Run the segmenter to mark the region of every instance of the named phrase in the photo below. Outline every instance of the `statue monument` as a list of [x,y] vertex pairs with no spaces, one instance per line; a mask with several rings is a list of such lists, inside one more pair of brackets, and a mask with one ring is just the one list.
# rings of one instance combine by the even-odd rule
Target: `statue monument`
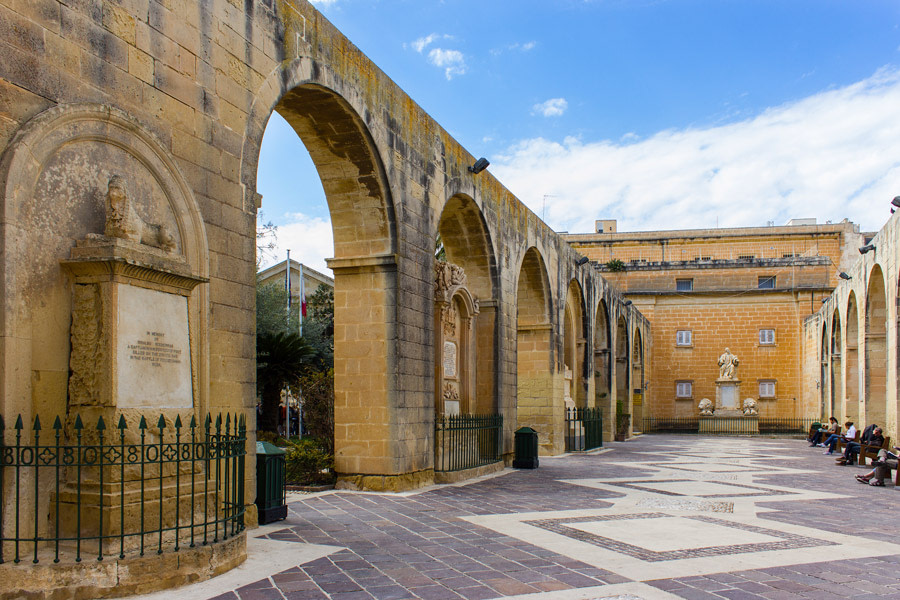
[[736,380],[735,373],[736,368],[739,364],[739,360],[738,357],[730,352],[729,348],[726,347],[724,353],[719,357],[718,362],[720,369],[719,381],[730,380]]

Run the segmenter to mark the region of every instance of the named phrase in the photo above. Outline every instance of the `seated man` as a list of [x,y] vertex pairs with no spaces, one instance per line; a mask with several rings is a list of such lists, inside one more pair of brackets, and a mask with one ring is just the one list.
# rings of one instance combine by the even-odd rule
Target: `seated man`
[[877,447],[881,447],[884,443],[884,439],[881,428],[874,424],[866,428],[861,437],[860,442],[848,441],[843,454],[841,458],[836,459],[836,463],[840,465],[852,465],[856,463],[858,453],[863,445]]
[[[890,470],[898,468],[898,455],[883,449],[879,451],[877,458],[873,463],[874,469],[868,473],[855,476],[858,482],[875,486],[884,486],[884,479],[890,478]],[[900,447],[895,446],[894,451],[900,450]]]
[[824,454],[829,455],[833,454],[838,441],[846,442],[855,440],[856,434],[856,429],[852,421],[848,421],[844,424],[847,429],[844,435],[833,434],[827,438],[823,444],[819,445],[829,449]]

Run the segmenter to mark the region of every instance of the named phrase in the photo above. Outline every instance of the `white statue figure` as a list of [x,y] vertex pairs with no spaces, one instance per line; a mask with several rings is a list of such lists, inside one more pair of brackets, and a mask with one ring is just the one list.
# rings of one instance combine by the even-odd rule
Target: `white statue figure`
[[735,370],[739,363],[739,358],[735,355],[731,354],[729,348],[725,348],[725,352],[719,357],[718,362],[720,369],[720,374],[719,379],[735,379]]
[[758,408],[756,400],[753,398],[746,398],[743,403],[743,414],[746,416],[754,416],[758,415]]
[[131,203],[123,178],[115,175],[109,179],[106,200],[106,214],[105,235],[109,237],[116,237],[151,246],[170,252],[175,249],[175,242],[173,236],[167,232],[165,226],[146,223],[137,213]]
[[708,398],[703,398],[700,402],[698,406],[700,411],[700,415],[705,416],[712,416],[714,412],[714,406],[712,401]]

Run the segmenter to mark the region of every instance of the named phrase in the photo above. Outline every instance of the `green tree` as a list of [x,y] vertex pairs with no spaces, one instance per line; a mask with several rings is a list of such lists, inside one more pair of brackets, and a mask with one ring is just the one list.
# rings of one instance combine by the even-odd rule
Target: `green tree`
[[259,429],[267,431],[277,431],[279,419],[278,409],[282,390],[286,385],[295,381],[305,366],[316,358],[316,350],[296,332],[279,332],[274,334],[264,333],[257,335],[257,384],[262,406],[261,417],[257,425]]
[[299,315],[300,307],[295,304],[291,306],[290,313],[287,309],[288,292],[283,285],[274,283],[264,284],[258,284],[256,292],[257,334],[273,335],[281,332],[286,333],[299,331]]

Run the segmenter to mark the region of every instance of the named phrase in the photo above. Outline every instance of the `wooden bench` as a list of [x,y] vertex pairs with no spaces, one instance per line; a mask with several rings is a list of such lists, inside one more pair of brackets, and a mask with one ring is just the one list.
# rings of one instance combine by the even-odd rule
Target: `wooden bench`
[[[835,447],[835,451],[837,454],[841,454],[843,450],[845,443],[842,436],[841,438],[840,436]],[[859,442],[861,432],[857,429],[855,433],[854,438],[850,441]]]
[[891,440],[890,436],[886,436],[882,445],[877,447],[872,445],[862,444],[858,456],[858,465],[862,466],[866,465],[866,459],[869,458],[873,459],[877,458],[878,452],[882,449],[889,450],[891,447]]

